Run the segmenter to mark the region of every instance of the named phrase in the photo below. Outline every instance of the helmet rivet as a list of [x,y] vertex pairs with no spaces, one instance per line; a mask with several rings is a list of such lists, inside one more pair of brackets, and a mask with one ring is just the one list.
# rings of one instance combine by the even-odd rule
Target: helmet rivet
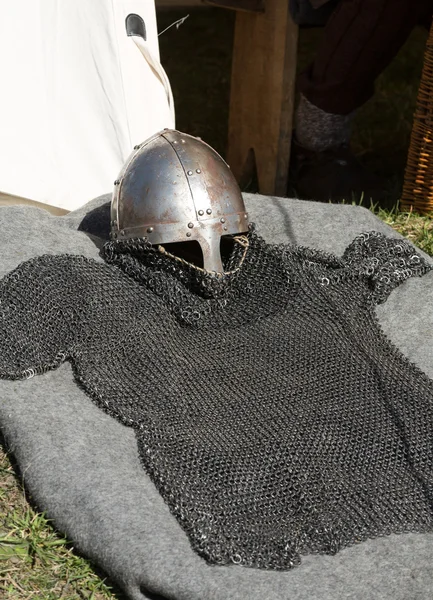
[[225,225],[223,229],[226,231],[227,231],[227,227]]
[[188,222],[188,228],[190,228],[190,229],[194,227],[194,225],[191,221],[189,224]]
[[247,213],[243,216],[246,218],[248,218],[248,213]]
[[204,211],[203,210],[199,210],[198,213],[201,217],[202,216],[204,215]]
[[134,148],[134,150],[136,150],[140,149],[140,145],[135,145]]
[[114,181],[114,185],[119,185],[120,181],[119,179],[118,179]]
[[153,227],[148,227],[147,229],[147,233],[152,233],[154,229]]
[[191,232],[187,232],[186,235],[187,237],[191,237]]
[[181,143],[185,144],[186,143],[184,139],[181,139]]
[[208,215],[212,214],[212,210],[211,209],[207,209],[206,212]]
[[225,219],[223,218],[221,218],[220,221],[221,223],[225,223]]
[[201,169],[196,169],[196,173],[200,174],[201,173]]
[[188,169],[187,173],[189,176],[193,175],[193,171],[189,170]]
[[177,144],[177,141],[175,140],[174,139],[173,144]]

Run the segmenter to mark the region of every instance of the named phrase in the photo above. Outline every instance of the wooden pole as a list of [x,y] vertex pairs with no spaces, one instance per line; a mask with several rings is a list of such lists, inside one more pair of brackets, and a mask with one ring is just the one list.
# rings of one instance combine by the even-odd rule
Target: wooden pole
[[254,167],[256,168],[260,193],[285,197],[287,189],[294,104],[297,55],[298,28],[292,20],[288,8],[289,0],[265,0],[265,11],[261,13],[237,12],[233,54],[227,158],[233,172],[241,185],[252,178]]

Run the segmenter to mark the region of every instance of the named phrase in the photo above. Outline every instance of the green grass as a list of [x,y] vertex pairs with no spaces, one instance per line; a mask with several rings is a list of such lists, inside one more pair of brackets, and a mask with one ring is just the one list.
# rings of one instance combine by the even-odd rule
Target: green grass
[[[0,599],[5,600],[114,600],[124,600],[122,593],[87,561],[75,552],[72,545],[56,532],[44,516],[35,512],[28,500],[5,452],[0,449]],[[231,45],[233,33],[234,15],[229,11],[214,9],[168,10],[159,16],[160,30],[179,18],[189,13],[189,17],[182,27],[170,30],[160,37],[162,58],[172,82],[176,105],[178,128],[202,137],[224,155],[227,135]],[[389,178],[396,203],[399,195],[420,74],[425,38],[425,33],[417,29],[392,65],[378,80],[376,96],[359,111],[354,127],[353,146],[367,166]],[[375,213],[391,226],[429,254],[433,255],[433,219],[396,211],[388,212],[380,210]],[[321,34],[320,30],[301,31],[299,62],[301,68],[312,58],[316,44]]]
[[433,217],[422,217],[414,213],[394,211],[390,212],[380,210],[375,214],[394,229],[400,233],[425,252],[431,256],[433,256]]
[[36,600],[104,600],[125,598],[113,586],[104,581],[104,576],[98,575],[90,563],[74,552],[73,546],[57,533],[46,518],[34,510],[27,500],[23,488],[15,475],[8,456],[0,448],[0,599],[5,600],[26,600],[32,598]]

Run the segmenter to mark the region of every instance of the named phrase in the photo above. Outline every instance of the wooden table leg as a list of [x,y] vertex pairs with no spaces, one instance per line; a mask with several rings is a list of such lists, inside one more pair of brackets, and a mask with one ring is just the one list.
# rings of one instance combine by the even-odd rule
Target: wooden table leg
[[260,194],[286,196],[291,142],[297,55],[298,28],[292,21],[288,8],[289,0],[265,0],[265,13],[237,12],[233,54],[227,160],[242,187],[251,179],[256,167]]

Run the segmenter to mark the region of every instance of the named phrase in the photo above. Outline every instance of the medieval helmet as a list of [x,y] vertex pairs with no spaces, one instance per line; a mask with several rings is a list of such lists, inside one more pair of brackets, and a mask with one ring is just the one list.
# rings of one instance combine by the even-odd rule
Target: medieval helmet
[[156,134],[141,144],[135,146],[115,183],[111,207],[111,238],[120,240],[144,236],[153,246],[185,241],[195,241],[199,243],[203,257],[204,270],[223,273],[220,246],[222,236],[244,233],[248,230],[248,217],[240,190],[229,167],[216,151],[198,138],[173,130],[166,129]]

